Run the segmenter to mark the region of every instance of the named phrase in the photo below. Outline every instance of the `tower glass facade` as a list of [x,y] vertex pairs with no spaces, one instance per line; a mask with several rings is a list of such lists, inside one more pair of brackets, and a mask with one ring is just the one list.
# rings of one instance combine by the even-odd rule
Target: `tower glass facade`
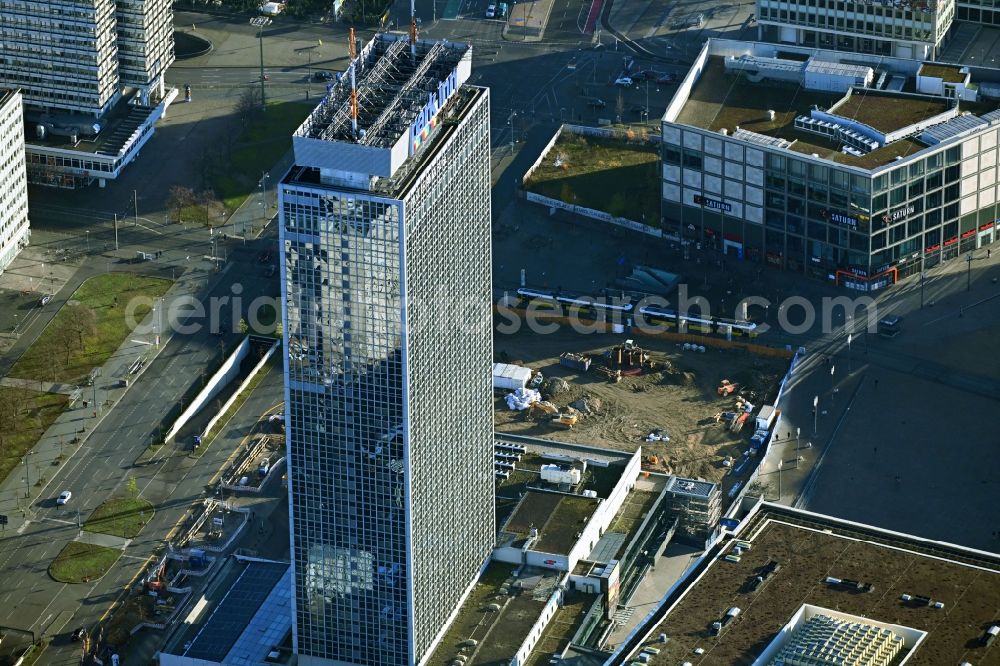
[[[347,85],[336,85],[295,137],[296,164],[282,182],[279,193],[284,278],[287,436],[295,598],[295,645],[301,664],[415,664],[424,659],[491,552],[494,536],[492,433],[492,315],[490,305],[489,91],[460,85],[469,68],[469,49],[420,42],[415,56],[393,38],[379,36],[355,60],[361,131],[339,129]],[[428,89],[439,93],[430,113],[414,118],[409,98],[426,102]],[[365,95],[390,79],[403,90],[395,100]],[[440,86],[450,72],[459,72],[459,85],[445,95]],[[419,97],[405,98],[407,87],[417,89]]]

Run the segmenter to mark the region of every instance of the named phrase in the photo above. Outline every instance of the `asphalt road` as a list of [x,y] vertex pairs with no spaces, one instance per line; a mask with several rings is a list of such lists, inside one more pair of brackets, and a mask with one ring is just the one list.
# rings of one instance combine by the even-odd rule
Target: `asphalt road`
[[[73,611],[75,625],[89,625],[106,609],[108,600],[136,572],[136,565],[152,552],[190,504],[204,492],[207,479],[218,469],[205,461],[195,466],[183,455],[175,460],[169,457],[187,444],[167,445],[154,463],[136,467],[134,463],[156,434],[161,416],[221,358],[220,338],[206,329],[189,334],[175,333],[143,375],[91,433],[84,446],[70,460],[51,473],[39,500],[28,510],[30,523],[16,534],[7,533],[0,541],[0,576],[5,582],[0,595],[0,625],[19,627],[40,633],[63,611]],[[108,497],[123,493],[126,481],[133,475],[141,492],[157,509],[156,519],[146,527],[142,536],[128,546],[123,557],[108,576],[91,586],[63,585],[50,579],[46,567],[68,541],[74,540],[79,531],[77,525]],[[268,239],[245,246],[239,245],[230,256],[233,265],[214,286],[209,296],[231,296],[233,284],[240,284],[246,294],[278,294],[277,278],[266,279],[256,259],[258,248],[273,241]],[[66,488],[74,493],[67,507],[56,506],[55,497]],[[280,396],[280,373],[276,373],[279,390],[274,393]]]

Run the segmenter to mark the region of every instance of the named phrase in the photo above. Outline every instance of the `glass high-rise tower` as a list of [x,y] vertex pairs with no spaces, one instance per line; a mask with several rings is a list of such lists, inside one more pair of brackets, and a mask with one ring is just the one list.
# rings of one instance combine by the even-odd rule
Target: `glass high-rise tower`
[[286,412],[295,614],[295,648],[301,664],[417,665],[426,658],[489,556],[495,539],[492,431],[492,340],[488,89],[465,85],[471,70],[470,46],[381,35],[366,45],[293,137],[295,163],[279,185],[286,359]]

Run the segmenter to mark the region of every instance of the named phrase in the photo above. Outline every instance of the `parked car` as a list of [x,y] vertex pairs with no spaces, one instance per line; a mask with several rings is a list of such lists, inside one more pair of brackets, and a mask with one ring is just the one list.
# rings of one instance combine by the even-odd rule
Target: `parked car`
[[321,70],[314,72],[313,77],[314,81],[328,81],[332,80],[335,76],[330,72]]
[[614,82],[615,85],[626,87],[630,87],[634,85],[634,82],[632,78],[627,76],[618,77]]
[[66,505],[70,500],[72,496],[72,492],[68,490],[64,490],[58,497],[56,501],[56,505]]
[[638,80],[645,80],[654,81],[667,74],[664,72],[650,69],[648,70],[643,70],[637,73],[631,75],[632,78]]
[[40,306],[44,306],[48,304],[51,300],[53,295],[47,294],[43,296],[42,296],[39,302]]
[[507,18],[509,11],[509,6],[507,2],[502,2],[498,4],[497,11],[497,18]]
[[677,78],[675,74],[670,73],[666,73],[654,80],[658,84],[672,84],[676,82]]
[[497,8],[495,4],[490,4],[487,8],[485,14],[486,18],[492,18],[496,17],[497,13]]
[[594,97],[595,98],[587,98],[587,106],[595,108],[604,108],[607,106],[606,102],[602,99]]

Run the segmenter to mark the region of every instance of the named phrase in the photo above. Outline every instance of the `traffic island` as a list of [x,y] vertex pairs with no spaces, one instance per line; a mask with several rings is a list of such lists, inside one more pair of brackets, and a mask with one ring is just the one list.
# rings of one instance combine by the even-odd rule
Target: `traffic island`
[[67,544],[49,566],[49,576],[58,582],[69,583],[87,583],[98,580],[106,574],[122,554],[120,550],[103,546],[75,541]]
[[155,512],[153,505],[145,499],[134,497],[113,497],[101,504],[91,515],[82,528],[86,531],[105,534],[130,539],[138,535],[145,524],[151,520]]
[[209,40],[188,32],[174,31],[175,53],[175,59],[180,60],[189,59],[203,55],[211,51],[214,45]]

